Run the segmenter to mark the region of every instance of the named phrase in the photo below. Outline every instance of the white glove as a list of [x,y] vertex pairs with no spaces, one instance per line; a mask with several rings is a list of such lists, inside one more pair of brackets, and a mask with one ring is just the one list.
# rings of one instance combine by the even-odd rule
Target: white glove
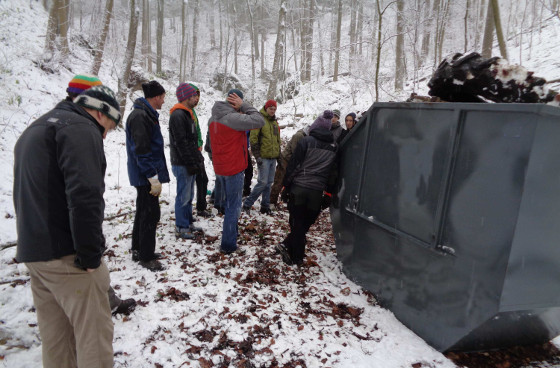
[[160,181],[159,181],[157,177],[153,178],[148,178],[149,183],[150,181],[151,189],[149,193],[154,196],[159,196],[161,193],[162,189],[162,185]]

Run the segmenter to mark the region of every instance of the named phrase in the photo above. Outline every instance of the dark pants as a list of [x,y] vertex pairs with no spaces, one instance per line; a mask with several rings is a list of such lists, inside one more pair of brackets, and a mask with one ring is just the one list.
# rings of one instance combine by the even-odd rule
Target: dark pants
[[133,228],[132,239],[132,251],[138,251],[139,259],[143,261],[149,261],[153,259],[154,255],[156,239],[156,230],[160,217],[159,197],[149,194],[151,185],[137,187],[136,211]]
[[251,156],[248,156],[248,165],[244,172],[243,196],[248,196],[251,192],[251,183],[253,176],[253,165]]
[[322,191],[304,188],[292,185],[288,206],[290,216],[289,218],[290,232],[283,242],[287,249],[291,259],[295,263],[302,263],[305,255],[306,234],[311,226],[315,222],[321,211]]
[[196,189],[197,193],[196,202],[196,207],[197,211],[201,212],[206,210],[207,206],[207,200],[206,200],[208,184],[208,178],[204,167],[203,165],[200,173],[196,174]]

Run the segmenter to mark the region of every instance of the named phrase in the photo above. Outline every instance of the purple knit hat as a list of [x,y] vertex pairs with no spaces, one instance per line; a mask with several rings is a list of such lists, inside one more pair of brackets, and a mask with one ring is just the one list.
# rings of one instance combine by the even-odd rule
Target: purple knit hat
[[314,130],[315,129],[323,129],[330,130],[332,123],[331,119],[332,119],[334,115],[332,111],[330,110],[325,110],[322,115],[317,118],[312,124],[309,130],[310,131]]
[[200,92],[195,89],[191,84],[186,83],[182,83],[177,87],[176,91],[176,95],[178,100],[178,102],[182,102],[193,96],[194,96],[200,93]]

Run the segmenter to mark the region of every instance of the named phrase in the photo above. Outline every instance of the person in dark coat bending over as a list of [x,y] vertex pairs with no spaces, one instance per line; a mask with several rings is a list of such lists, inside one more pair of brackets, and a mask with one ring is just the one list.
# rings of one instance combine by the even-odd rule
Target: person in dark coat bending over
[[102,258],[105,247],[102,225],[104,217],[104,176],[107,165],[102,142],[108,131],[115,128],[121,117],[115,95],[108,87],[100,85],[86,90],[72,102],[65,100],[30,125],[19,138],[14,148],[14,182],[13,195],[18,237],[16,258],[18,262],[24,262],[29,270],[32,291],[42,343],[43,368],[93,367],[108,368],[113,366],[113,326],[107,291],[110,285],[109,271]]
[[164,268],[158,260],[160,255],[155,253],[156,237],[156,228],[160,218],[159,196],[162,189],[162,184],[170,181],[164,153],[164,143],[159,122],[159,113],[155,110],[160,110],[164,102],[165,96],[165,89],[156,80],[141,84],[145,97],[134,100],[134,108],[127,119],[126,128],[126,142],[128,161],[128,172],[130,184],[137,189],[136,208],[136,213],[134,221],[132,237],[132,257],[134,261],[139,261],[140,265],[152,271],[158,271]]
[[289,222],[291,231],[282,243],[277,245],[277,249],[280,253],[285,263],[298,265],[302,264],[305,256],[306,233],[317,218],[320,213],[323,200],[323,192],[331,182],[332,167],[335,162],[337,151],[335,140],[331,131],[333,112],[327,109],[323,114],[314,121],[309,130],[309,135],[302,138],[298,143],[287,168],[283,183],[285,189],[289,194],[288,198]]

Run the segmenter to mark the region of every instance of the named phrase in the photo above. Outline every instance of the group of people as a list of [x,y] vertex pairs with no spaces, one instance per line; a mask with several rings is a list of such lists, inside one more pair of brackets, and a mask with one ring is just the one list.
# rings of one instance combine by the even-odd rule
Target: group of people
[[[43,367],[111,367],[113,363],[112,338],[113,334],[112,313],[128,313],[136,307],[134,299],[121,300],[110,285],[109,271],[102,257],[105,247],[102,225],[104,214],[104,178],[106,167],[103,140],[121,121],[120,107],[114,92],[94,76],[83,74],[73,77],[67,89],[68,97],[34,122],[21,134],[14,148],[14,203],[17,219],[18,242],[16,259],[28,266],[43,348]],[[319,214],[325,198],[333,190],[338,144],[355,123],[355,113],[346,115],[347,131],[340,127],[338,110],[324,112],[309,126],[300,130],[293,136],[285,149],[281,149],[280,128],[276,117],[277,101],[268,100],[260,111],[243,100],[243,92],[232,88],[224,101],[215,102],[209,119],[206,149],[209,153],[216,176],[214,201],[224,214],[220,251],[229,255],[237,250],[238,222],[242,210],[249,212],[257,199],[261,197],[260,212],[268,215],[280,196],[288,203],[290,234],[276,247],[286,264],[302,264],[305,252],[305,235]],[[163,183],[170,182],[158,112],[165,102],[166,90],[157,80],[142,84],[144,97],[136,99],[126,122],[127,167],[130,183],[136,190],[136,212],[133,225],[131,251],[132,259],[153,272],[163,269],[156,247],[156,230],[160,217],[159,197]],[[195,226],[192,207],[196,185],[198,216],[207,216],[206,199],[208,181],[202,153],[203,141],[195,108],[200,100],[200,89],[191,83],[180,83],[176,90],[177,103],[170,110],[169,128],[170,161],[177,184],[175,207],[176,236],[190,240],[202,228]],[[250,152],[257,162],[258,182],[243,200],[245,172],[251,164]]]

